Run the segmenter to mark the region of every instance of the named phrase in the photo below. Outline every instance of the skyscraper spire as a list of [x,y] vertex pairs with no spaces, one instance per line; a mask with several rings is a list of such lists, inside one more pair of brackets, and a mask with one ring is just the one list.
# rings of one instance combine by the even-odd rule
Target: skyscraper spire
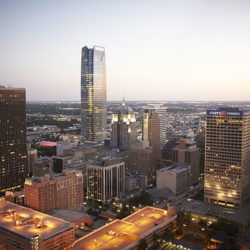
[[126,106],[125,100],[125,97],[123,97],[122,106],[126,107],[124,106]]

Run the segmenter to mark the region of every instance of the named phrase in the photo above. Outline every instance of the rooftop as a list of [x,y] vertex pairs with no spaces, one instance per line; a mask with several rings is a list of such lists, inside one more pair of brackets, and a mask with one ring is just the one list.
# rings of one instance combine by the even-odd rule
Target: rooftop
[[246,209],[233,208],[227,207],[223,207],[215,204],[203,202],[203,201],[189,199],[180,204],[180,210],[188,212],[195,214],[203,215],[207,217],[216,218],[220,218],[218,217],[224,218],[228,220],[231,220],[240,224],[243,225],[249,221],[250,221],[250,211]]
[[165,210],[152,207],[144,207],[127,217],[122,220],[116,220],[98,229],[76,241],[73,246],[73,250],[82,249],[127,249],[136,245],[138,240],[142,239],[148,234],[152,232],[158,228],[169,223],[174,220],[177,216],[169,215],[168,216],[168,212]]
[[156,171],[163,172],[166,170],[170,170],[173,171],[177,173],[179,173],[183,171],[186,171],[187,169],[187,165],[183,163],[173,163],[172,165],[164,168],[162,168]]
[[46,239],[52,236],[57,234],[74,228],[73,224],[57,218],[41,213],[31,209],[1,200],[0,201],[0,229],[2,228],[10,232],[21,236],[27,239],[30,239],[35,236],[39,235],[42,240]]
[[88,215],[88,214],[76,211],[65,209],[58,209],[50,213],[49,214],[54,217],[68,221],[74,223],[74,222],[83,218],[90,215]]

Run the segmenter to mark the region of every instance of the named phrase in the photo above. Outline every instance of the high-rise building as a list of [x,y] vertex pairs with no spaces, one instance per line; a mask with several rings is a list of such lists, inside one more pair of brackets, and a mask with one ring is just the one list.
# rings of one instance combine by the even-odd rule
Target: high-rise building
[[129,164],[128,172],[136,174],[142,174],[146,176],[146,181],[148,183],[146,184],[150,186],[155,184],[156,176],[156,167],[153,156],[153,151],[151,146],[149,146],[149,141],[138,141],[132,145],[130,150],[129,151]]
[[108,163],[103,162],[98,165],[97,163],[94,165],[87,165],[86,169],[87,177],[87,196],[89,199],[100,200],[105,202],[114,198],[122,198],[125,192],[125,166],[124,162],[116,161]]
[[53,177],[46,176],[44,177],[40,177],[26,178],[24,188],[25,201],[25,205],[34,209],[42,212],[46,212],[61,208],[78,209],[83,206],[83,175],[81,171],[66,171],[62,174],[58,174]]
[[33,176],[34,173],[35,163],[37,159],[37,149],[28,148],[28,174],[29,176]]
[[146,109],[145,112],[143,116],[142,129],[142,140],[145,141],[149,141],[149,144],[152,148],[153,152],[153,156],[155,160],[159,160],[161,157],[161,153],[160,134],[160,118],[157,112],[151,109]]
[[250,190],[250,111],[245,111],[238,109],[223,108],[219,110],[208,110],[206,116],[205,147],[205,172],[204,195],[205,201],[227,206],[246,207],[249,202]]
[[121,150],[128,150],[133,143],[137,140],[137,131],[135,114],[127,107],[124,100],[123,99],[122,107],[116,113],[112,115],[111,126],[112,129],[111,134],[111,139],[110,143],[111,147],[120,149]]
[[149,109],[151,109],[155,111],[159,115],[160,121],[160,144],[162,148],[166,143],[167,120],[167,118],[166,107],[165,107],[161,104],[162,105],[157,104],[159,105],[152,104],[154,105],[149,105]]
[[28,208],[5,201],[0,199],[0,249],[18,249],[22,250],[35,249],[39,250],[46,249],[50,250],[55,249],[70,249],[74,241],[74,224],[33,210]]
[[25,89],[11,88],[6,88],[0,85],[0,193],[5,191],[14,189],[22,186],[28,173],[27,155],[26,136],[26,104]]
[[81,109],[82,125],[81,129],[82,131],[82,135],[85,141],[90,141],[99,142],[104,141],[106,136],[107,118],[107,108],[106,85],[106,73],[105,54],[105,50],[103,47],[95,46],[93,48],[89,48],[86,46],[82,48],[81,67]]
[[173,160],[174,162],[183,163],[190,165],[190,185],[192,185],[198,183],[198,181],[200,174],[200,151],[198,147],[197,146],[196,142],[188,139],[180,139],[178,144],[179,145],[174,148],[173,149]]

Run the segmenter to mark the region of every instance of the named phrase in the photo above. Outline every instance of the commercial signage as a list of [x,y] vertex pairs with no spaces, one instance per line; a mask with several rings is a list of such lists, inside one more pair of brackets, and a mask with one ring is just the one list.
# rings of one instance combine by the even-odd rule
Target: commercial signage
[[222,116],[237,117],[241,117],[243,112],[242,111],[232,110],[207,110],[207,115],[210,116]]

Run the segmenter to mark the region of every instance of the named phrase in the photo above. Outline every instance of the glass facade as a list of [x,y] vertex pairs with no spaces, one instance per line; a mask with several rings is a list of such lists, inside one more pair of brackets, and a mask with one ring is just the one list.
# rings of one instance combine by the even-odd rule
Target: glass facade
[[94,48],[90,49],[86,46],[82,48],[81,71],[81,103],[82,131],[82,135],[85,141],[90,141],[99,142],[103,141],[106,137],[107,115],[106,73],[105,54],[105,49],[102,47],[94,46]]

